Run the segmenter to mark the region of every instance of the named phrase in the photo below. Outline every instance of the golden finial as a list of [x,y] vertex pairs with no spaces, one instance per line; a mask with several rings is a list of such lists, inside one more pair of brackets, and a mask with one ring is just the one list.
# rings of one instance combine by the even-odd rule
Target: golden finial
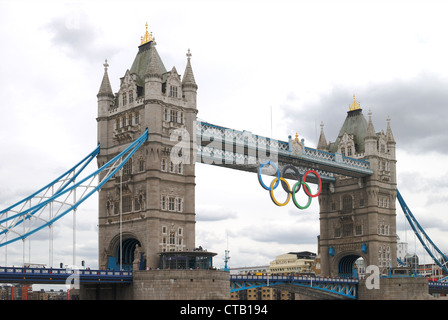
[[355,110],[360,109],[360,103],[358,102],[356,102],[355,98],[355,94],[353,94],[353,102],[350,106],[349,104],[349,111],[351,111]]
[[141,37],[141,45],[145,44],[151,41],[153,41],[153,36],[151,31],[149,34],[148,29],[148,23],[146,23],[146,30],[145,35]]
[[295,141],[298,142],[299,142],[298,133],[296,133],[295,137]]

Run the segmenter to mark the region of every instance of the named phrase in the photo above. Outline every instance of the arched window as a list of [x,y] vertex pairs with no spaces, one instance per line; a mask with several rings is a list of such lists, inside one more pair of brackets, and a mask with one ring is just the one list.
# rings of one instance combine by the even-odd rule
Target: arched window
[[346,211],[351,211],[353,207],[352,202],[352,197],[350,196],[344,196],[343,199],[343,210]]
[[127,97],[126,93],[124,93],[122,95],[122,99],[123,105],[124,107],[127,103]]

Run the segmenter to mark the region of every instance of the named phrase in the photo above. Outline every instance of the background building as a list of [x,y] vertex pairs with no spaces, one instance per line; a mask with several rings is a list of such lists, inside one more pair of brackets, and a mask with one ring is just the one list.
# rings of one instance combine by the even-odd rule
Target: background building
[[268,272],[271,274],[287,274],[306,273],[310,273],[314,272],[313,266],[316,258],[316,254],[308,251],[302,252],[292,252],[284,254],[278,256],[272,261],[270,263]]

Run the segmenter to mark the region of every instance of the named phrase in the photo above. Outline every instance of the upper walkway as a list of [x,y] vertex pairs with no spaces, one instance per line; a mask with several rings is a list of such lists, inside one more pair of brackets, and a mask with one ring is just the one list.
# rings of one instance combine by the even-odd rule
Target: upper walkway
[[16,267],[0,267],[0,283],[35,283],[58,284],[69,284],[73,282],[79,281],[79,283],[133,283],[133,273],[130,271],[117,271],[81,269],[57,268],[38,268]]
[[[207,122],[197,121],[196,126],[196,137],[197,147],[196,162],[229,167],[235,169],[252,172],[256,172],[262,162],[273,159],[284,165],[291,164],[304,170],[313,169],[319,173],[324,181],[331,182],[335,181],[334,173],[352,177],[361,177],[374,174],[368,161],[343,156],[339,153],[331,153],[303,146],[305,141],[299,141],[300,145],[291,138],[287,141],[281,141],[253,134],[248,131],[240,131],[215,125]],[[294,144],[300,146],[294,149]]]

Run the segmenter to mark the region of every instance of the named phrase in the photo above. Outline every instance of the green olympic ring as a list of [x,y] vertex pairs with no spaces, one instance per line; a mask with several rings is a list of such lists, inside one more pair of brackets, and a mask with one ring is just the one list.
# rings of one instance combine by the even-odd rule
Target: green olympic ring
[[[303,179],[298,170],[294,166],[290,165],[284,167],[281,174],[279,170],[275,164],[270,161],[266,161],[260,165],[258,172],[258,179],[261,186],[265,189],[269,191],[271,199],[277,206],[284,206],[290,202],[291,196],[296,207],[302,210],[306,209],[310,206],[313,197],[317,197],[321,193],[322,189],[322,181],[318,173],[314,170],[310,169],[303,175]],[[267,164],[272,165],[276,170],[276,177],[271,183],[269,187],[265,185],[262,179],[261,174],[262,168]],[[319,186],[317,194],[312,194],[310,186],[306,183],[306,179],[309,173],[313,173],[317,178],[319,182]],[[280,181],[283,188],[288,195],[284,203],[278,202],[273,193],[273,190],[276,189],[279,184]],[[296,174],[298,180],[293,186],[292,191],[289,184],[283,176],[285,175],[287,169],[292,169]],[[296,198],[296,193],[300,190],[302,183],[304,186],[304,190],[308,197],[308,202],[303,207],[299,204]]]

